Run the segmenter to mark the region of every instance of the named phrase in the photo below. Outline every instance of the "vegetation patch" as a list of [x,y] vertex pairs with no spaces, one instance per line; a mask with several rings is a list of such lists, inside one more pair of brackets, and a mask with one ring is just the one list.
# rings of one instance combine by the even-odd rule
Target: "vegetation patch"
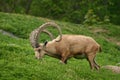
[[[41,60],[36,60],[34,56],[34,52],[30,44],[29,39],[29,35],[32,30],[38,27],[42,24],[48,21],[47,19],[41,18],[31,16],[15,14],[1,13],[0,11],[0,29],[7,31],[19,37],[18,39],[13,38],[9,36],[3,35],[1,32],[0,35],[0,80],[97,80],[120,80],[120,75],[119,73],[117,74],[108,69],[102,68],[98,71],[95,70],[93,71],[90,70],[88,61],[85,59],[77,59],[71,58],[68,62],[68,64],[64,65],[60,64],[58,59],[53,58],[48,56],[43,56],[45,57]],[[118,63],[120,63],[120,50],[118,45],[111,41],[111,42],[107,40],[108,37],[113,38],[117,38],[115,39],[120,40],[119,34],[120,26],[118,26],[111,24],[107,25],[105,24],[95,25],[91,26],[92,30],[101,28],[100,29],[104,27],[109,33],[104,32],[106,33],[101,32],[98,34],[94,34],[89,28],[89,26],[85,26],[80,24],[76,24],[64,22],[54,21],[55,22],[61,27],[63,35],[64,34],[74,34],[90,36],[94,38],[101,46],[102,48],[102,52],[97,54],[96,59],[97,63],[101,65],[102,66],[110,65],[114,65],[114,66]],[[47,37],[44,33],[44,36],[42,36],[42,41],[40,42],[44,42],[45,41]],[[57,30],[54,30],[53,34],[57,34]],[[50,29],[51,31],[54,29]],[[53,20],[48,20],[51,21]]]

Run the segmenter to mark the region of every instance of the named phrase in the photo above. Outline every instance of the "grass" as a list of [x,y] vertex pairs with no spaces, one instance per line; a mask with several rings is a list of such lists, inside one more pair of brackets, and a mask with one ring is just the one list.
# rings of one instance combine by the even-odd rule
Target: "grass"
[[[0,12],[0,29],[10,32],[19,37],[19,39],[13,38],[6,36],[1,33],[0,34],[0,80],[97,80],[120,80],[120,74],[113,73],[112,71],[108,70],[102,68],[98,71],[95,70],[93,71],[90,70],[89,65],[86,59],[79,60],[77,59],[72,58],[69,60],[67,65],[63,65],[59,63],[59,60],[48,56],[46,56],[41,60],[36,60],[34,57],[34,52],[29,42],[29,35],[31,31],[39,26],[45,22],[50,21],[52,21],[44,18],[40,18],[27,15],[13,14],[4,13]],[[104,24],[91,26],[87,26],[63,22],[55,21],[56,23],[60,25],[64,34],[81,34],[91,36],[101,45],[103,50],[102,53],[98,53],[96,59],[96,60],[101,66],[108,65],[115,65],[120,62],[120,45],[116,45],[116,42],[120,40],[119,34],[120,26],[118,26],[111,24]],[[100,29],[98,28],[107,30],[105,31],[107,32],[102,32],[94,33],[93,30],[96,29]],[[41,40],[44,42],[45,39],[49,37],[45,36],[42,36]],[[53,29],[49,29],[54,33],[57,33],[57,31]],[[109,41],[109,39],[113,39],[113,37],[116,41]]]

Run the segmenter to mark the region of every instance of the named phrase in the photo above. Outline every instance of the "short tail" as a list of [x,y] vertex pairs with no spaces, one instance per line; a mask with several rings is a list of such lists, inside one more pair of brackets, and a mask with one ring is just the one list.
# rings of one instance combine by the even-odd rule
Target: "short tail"
[[102,49],[100,45],[99,50],[99,52],[102,52]]

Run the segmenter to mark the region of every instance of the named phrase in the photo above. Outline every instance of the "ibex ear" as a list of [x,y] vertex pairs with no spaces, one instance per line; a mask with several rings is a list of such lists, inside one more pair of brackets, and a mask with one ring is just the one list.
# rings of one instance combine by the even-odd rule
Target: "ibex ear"
[[49,41],[45,41],[43,46],[46,46],[48,42]]

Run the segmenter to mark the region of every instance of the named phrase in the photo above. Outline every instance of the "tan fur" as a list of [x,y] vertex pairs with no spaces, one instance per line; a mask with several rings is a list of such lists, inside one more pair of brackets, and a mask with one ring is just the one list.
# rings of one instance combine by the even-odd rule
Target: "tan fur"
[[[62,64],[63,63],[67,63],[67,59],[71,57],[76,57],[76,55],[84,55],[86,57],[90,64],[91,68],[92,69],[97,68],[95,69],[99,69],[99,65],[97,65],[94,59],[97,52],[101,49],[100,46],[93,38],[81,35],[62,35],[62,37],[61,41],[57,42],[56,43],[55,39],[51,41],[48,42],[45,47],[44,47],[40,45],[40,52],[37,53],[42,55],[40,56],[39,54],[38,58],[42,57],[45,54],[61,59]],[[58,36],[57,38],[59,38]]]

